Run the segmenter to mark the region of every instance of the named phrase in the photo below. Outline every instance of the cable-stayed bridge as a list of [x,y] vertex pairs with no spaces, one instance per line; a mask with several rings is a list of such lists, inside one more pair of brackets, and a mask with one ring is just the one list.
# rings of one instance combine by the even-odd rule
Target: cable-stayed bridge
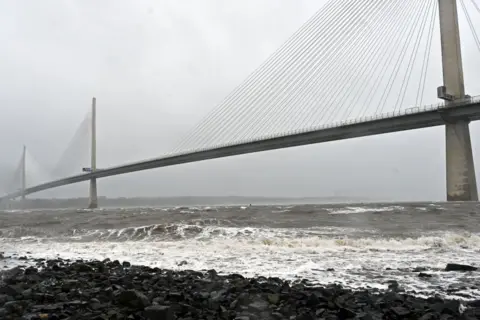
[[[480,10],[476,0],[457,0],[340,0],[330,1],[299,29],[296,33],[181,140],[177,147],[169,153],[157,158],[108,168],[96,168],[96,99],[92,100],[92,112],[84,119],[56,167],[50,170],[51,181],[28,186],[28,169],[25,150],[3,199],[21,197],[33,193],[83,181],[90,181],[90,207],[97,207],[96,179],[143,170],[237,155],[406,130],[446,125],[447,200],[478,201],[478,196],[468,122],[480,119],[480,97],[466,95],[465,89],[458,18],[459,11],[463,12],[470,34],[478,48],[477,61],[480,61],[480,43],[474,21],[480,21]],[[439,28],[442,61],[443,81],[432,86],[427,80],[436,28]],[[81,163],[74,154],[80,149],[87,153],[90,148],[91,164],[86,173],[71,175],[80,169]],[[424,105],[425,90],[435,92],[442,103],[430,105]]]

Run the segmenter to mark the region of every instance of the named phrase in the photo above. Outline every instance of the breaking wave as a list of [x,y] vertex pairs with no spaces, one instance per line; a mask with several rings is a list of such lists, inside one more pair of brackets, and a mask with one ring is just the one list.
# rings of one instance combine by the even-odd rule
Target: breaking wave
[[135,227],[129,227],[118,229],[73,229],[61,235],[53,235],[38,229],[18,227],[0,230],[0,238],[5,241],[26,242],[58,241],[63,242],[116,242],[135,241],[152,242],[163,241],[170,242],[174,241],[193,240],[206,242],[211,241],[223,241],[275,247],[308,248],[319,250],[336,250],[340,249],[363,250],[363,249],[385,251],[425,250],[430,249],[451,248],[480,250],[480,234],[468,232],[431,232],[422,236],[410,237],[384,237],[374,230],[363,230],[360,237],[358,231],[353,228],[323,227],[301,228],[266,228],[244,227],[227,227],[228,223],[213,219],[201,220],[196,224],[157,224]]
[[367,207],[347,207],[340,209],[327,209],[328,213],[331,214],[344,214],[365,213],[379,213],[384,212],[401,211],[405,210],[405,208],[401,206],[390,206],[386,207],[371,208]]

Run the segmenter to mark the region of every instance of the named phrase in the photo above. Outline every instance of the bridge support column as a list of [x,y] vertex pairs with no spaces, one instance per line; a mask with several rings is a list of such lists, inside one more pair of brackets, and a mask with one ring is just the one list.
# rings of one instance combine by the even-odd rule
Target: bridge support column
[[20,171],[20,192],[22,193],[20,197],[20,209],[24,210],[27,208],[26,203],[26,197],[25,190],[27,187],[27,147],[23,145],[23,150],[22,157],[20,165],[21,166]]
[[478,193],[477,189],[474,165],[469,128],[469,122],[464,120],[458,120],[453,123],[446,123],[446,168],[447,174],[446,178],[447,184],[447,201],[478,201]]
[[97,186],[96,178],[92,178],[90,181],[90,189],[89,204],[88,208],[91,209],[99,208],[98,207]]
[[[96,169],[96,100],[95,96],[92,100],[92,104],[91,127],[91,172],[94,172]],[[92,178],[90,181],[89,196],[89,204],[88,208],[93,209],[98,207],[97,183],[96,178]]]
[[26,196],[25,192],[26,188],[26,147],[24,144],[23,149],[23,151],[21,161],[21,208],[23,209],[25,208]]
[[[446,167],[447,201],[478,201],[478,196],[469,128],[469,122],[466,120],[454,120],[446,123]],[[456,100],[465,98],[465,93],[458,18],[457,5],[457,0],[438,0],[439,6],[442,58],[444,87],[445,91],[442,97],[447,100],[447,104],[454,104]]]

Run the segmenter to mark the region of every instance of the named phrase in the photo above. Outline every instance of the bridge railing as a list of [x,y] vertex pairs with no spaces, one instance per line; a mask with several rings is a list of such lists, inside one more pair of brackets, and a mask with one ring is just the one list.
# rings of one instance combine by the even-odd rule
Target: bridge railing
[[480,96],[474,96],[448,105],[442,103],[432,104],[418,107],[413,107],[401,110],[388,112],[375,115],[349,119],[315,126],[308,128],[293,130],[281,133],[272,133],[256,137],[243,140],[232,141],[221,143],[211,146],[206,146],[199,148],[186,150],[181,152],[173,152],[165,154],[162,158],[167,157],[176,156],[222,148],[261,141],[289,136],[293,135],[346,126],[369,122],[384,119],[404,116],[422,113],[437,110],[451,108],[459,106],[472,104],[480,102]]

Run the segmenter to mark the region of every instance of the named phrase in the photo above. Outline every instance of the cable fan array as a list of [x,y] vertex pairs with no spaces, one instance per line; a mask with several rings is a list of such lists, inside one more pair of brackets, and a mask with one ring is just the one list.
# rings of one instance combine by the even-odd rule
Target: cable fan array
[[[217,146],[257,140],[266,137],[278,136],[315,129],[340,120],[353,119],[386,112],[397,112],[406,106],[412,107],[423,103],[426,78],[438,9],[437,0],[390,0],[386,1],[356,0],[338,0],[329,2],[308,21],[263,64],[257,69],[188,134],[179,143],[172,153],[181,153],[211,148]],[[414,70],[421,71],[414,75]]]

